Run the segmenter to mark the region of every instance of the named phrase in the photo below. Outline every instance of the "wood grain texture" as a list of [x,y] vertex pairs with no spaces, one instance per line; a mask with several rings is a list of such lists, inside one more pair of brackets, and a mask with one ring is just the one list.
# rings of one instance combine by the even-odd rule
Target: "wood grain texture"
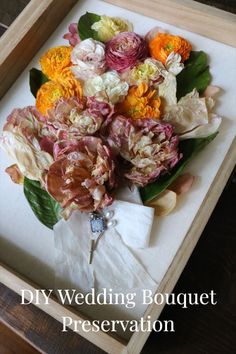
[[104,0],[104,1],[142,14],[176,26],[183,29],[188,30],[223,43],[236,47],[236,15],[202,4],[189,0],[149,0],[145,2],[142,0]]
[[[54,354],[58,353],[63,354],[89,353],[98,354],[103,354],[103,351],[70,330],[65,333],[61,332],[62,327],[60,323],[33,305],[24,306],[19,304],[21,300],[20,296],[2,284],[0,284],[0,320],[4,323],[11,327],[14,331],[28,342],[33,344],[39,350],[48,354]],[[18,354],[22,353],[27,354],[25,350],[15,352]],[[32,354],[38,351],[32,350]]]
[[19,336],[14,333],[11,329],[2,323],[0,321],[0,353],[3,354],[17,354],[21,353],[28,354],[35,354],[39,353],[39,352]]
[[0,22],[8,26],[10,26],[17,16],[19,15],[29,2],[31,0],[1,0],[0,5]]
[[191,257],[178,282],[173,292],[176,294],[183,293],[195,293],[199,294],[210,291],[214,289],[218,303],[215,307],[210,305],[202,306],[193,306],[183,310],[180,305],[170,306],[166,306],[160,317],[160,320],[172,319],[175,323],[176,333],[152,333],[145,345],[142,354],[181,354],[185,353],[198,354],[235,354],[236,342],[236,255],[235,251],[236,247],[236,221],[235,216],[236,194],[236,169],[227,185],[204,231]]
[[62,20],[77,1],[78,0],[44,0],[38,1],[32,0],[28,5],[23,12],[19,15],[11,26],[3,35],[0,40],[1,49],[0,54],[0,75],[1,79],[0,84],[0,99],[6,92],[43,44],[49,36]]
[[[75,321],[81,321],[80,324],[78,322],[78,330],[82,337],[86,339],[104,350],[110,353],[110,348],[112,348],[112,354],[117,354],[122,353],[125,351],[127,343],[117,337],[117,336],[109,334],[100,330],[99,332],[86,332],[82,330],[81,322],[87,318],[83,316],[77,311],[72,307],[68,306],[64,306],[54,297],[50,297],[49,304],[45,304],[42,294],[39,294],[39,303],[34,306],[40,309],[40,313],[44,311],[46,313],[56,320],[62,323],[62,317],[65,316],[71,317]],[[35,291],[36,289],[40,289],[40,286],[35,284],[31,281],[22,276],[8,267],[5,266],[0,263],[0,284],[4,285],[15,292],[20,295],[22,289],[27,289],[31,291]],[[26,316],[30,329],[30,322],[33,326],[35,325],[34,321],[35,317],[30,312],[28,317]],[[16,302],[16,306],[20,306],[20,311],[22,311],[22,316],[28,308],[23,306]],[[28,294],[24,297],[29,300]],[[71,324],[70,328],[74,328]],[[17,331],[16,327],[12,327]],[[22,334],[21,330],[18,334]],[[36,333],[38,328],[35,328]],[[12,326],[11,322],[9,325]],[[0,316],[1,319],[1,313]]]

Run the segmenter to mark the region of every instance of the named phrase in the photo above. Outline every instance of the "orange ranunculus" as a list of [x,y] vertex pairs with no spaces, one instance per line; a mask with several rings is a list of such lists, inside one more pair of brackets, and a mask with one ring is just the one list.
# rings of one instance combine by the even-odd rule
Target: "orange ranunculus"
[[64,46],[60,46],[52,48],[51,48],[40,58],[40,62],[43,73],[50,79],[52,80],[56,79],[63,69],[68,67],[71,66],[71,55],[72,47]]
[[181,57],[183,62],[188,59],[192,48],[190,43],[182,37],[164,33],[158,33],[156,37],[149,42],[149,46],[150,52],[152,57],[160,61],[164,64],[165,64],[166,60],[170,53],[174,51],[174,52],[179,54]]
[[48,109],[52,109],[54,105],[61,97],[66,98],[73,97],[77,97],[82,98],[82,88],[79,80],[77,80],[69,70],[64,69],[62,73],[57,80],[53,81],[49,81],[41,86],[37,93],[36,100],[36,107],[42,114],[46,114]]
[[157,97],[157,93],[155,89],[149,88],[148,84],[142,81],[138,86],[134,86],[130,88],[128,94],[124,100],[117,106],[118,113],[123,114],[128,117],[135,119],[144,118],[150,118],[159,119],[160,115],[160,109],[161,101],[160,97]]
[[66,68],[62,70],[62,72],[58,76],[56,81],[60,83],[64,88],[64,95],[63,97],[67,98],[75,96],[81,98],[82,96],[82,89],[80,81],[77,79],[71,71],[70,68]]

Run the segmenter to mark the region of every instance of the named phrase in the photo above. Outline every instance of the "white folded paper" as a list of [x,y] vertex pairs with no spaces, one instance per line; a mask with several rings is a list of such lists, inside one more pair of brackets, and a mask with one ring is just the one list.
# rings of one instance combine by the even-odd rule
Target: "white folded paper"
[[[144,247],[148,247],[154,214],[153,209],[142,205],[119,200],[114,202],[109,209],[115,212],[113,218],[116,222],[115,227],[109,227],[100,239],[94,252],[93,256],[92,265],[88,263],[91,233],[88,214],[75,211],[67,221],[63,220],[59,221],[54,227],[54,233],[56,253],[55,261],[56,277],[56,281],[55,288],[66,289],[71,288],[75,288],[85,293],[94,288],[98,291],[104,288],[111,288],[114,290],[127,291],[130,289],[152,289],[156,284],[139,261],[133,254],[131,248]],[[132,194],[137,193],[127,191],[126,196],[130,199]]]

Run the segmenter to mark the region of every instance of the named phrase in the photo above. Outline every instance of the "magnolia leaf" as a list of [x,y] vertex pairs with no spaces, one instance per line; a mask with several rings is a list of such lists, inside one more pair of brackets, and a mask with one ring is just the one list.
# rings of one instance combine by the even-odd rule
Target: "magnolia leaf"
[[92,38],[96,40],[98,40],[98,35],[96,31],[92,29],[91,28],[94,23],[100,21],[101,17],[101,16],[98,15],[93,13],[86,12],[86,14],[80,17],[78,24],[78,31],[80,39],[83,40],[88,38]]
[[62,209],[58,203],[48,194],[46,190],[43,189],[38,181],[31,180],[25,177],[24,180],[24,192],[25,196],[29,203],[31,208],[36,216],[39,220],[41,222],[46,226],[51,229],[53,229],[53,227],[61,218],[60,213]]
[[207,145],[215,138],[218,132],[204,138],[191,139],[180,141],[179,145],[179,149],[183,156],[176,166],[171,170],[170,174],[162,175],[157,181],[150,184],[140,189],[140,193],[143,203],[150,201],[156,197],[168,187],[184,170],[187,165],[197,153],[201,150]]
[[199,93],[203,93],[209,84],[211,80],[211,76],[209,70],[208,61],[206,53],[202,51],[192,51],[189,58],[185,63],[185,68],[177,76],[177,98],[178,100],[185,95],[190,92],[195,88],[196,88]]
[[37,94],[37,92],[42,85],[49,80],[45,74],[43,74],[43,72],[35,68],[32,68],[30,71],[30,76],[29,80],[31,93],[32,93],[35,98]]

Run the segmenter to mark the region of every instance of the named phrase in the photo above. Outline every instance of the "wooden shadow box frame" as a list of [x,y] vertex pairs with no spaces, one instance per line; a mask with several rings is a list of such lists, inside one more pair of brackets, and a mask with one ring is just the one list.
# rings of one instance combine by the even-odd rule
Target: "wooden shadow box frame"
[[[32,0],[6,32],[1,39],[0,66],[0,98],[4,95],[56,27],[57,27],[63,18],[78,0]],[[231,46],[236,46],[236,16],[232,14],[189,0],[108,0],[107,2],[145,15],[216,40]],[[158,292],[168,293],[172,291],[192,252],[201,234],[234,167],[236,159],[236,140],[234,139],[225,159],[208,192],[181,246],[158,288]],[[116,337],[101,331],[97,333],[83,333],[82,336],[105,351],[112,354],[125,353],[135,354],[140,352],[149,334],[145,332],[141,333],[134,333],[128,343]],[[21,289],[26,288],[32,290],[40,288],[1,263],[0,268],[0,282],[20,295]],[[39,308],[60,322],[62,316],[69,316],[76,320],[85,319],[71,308],[60,305],[56,299],[51,299],[49,306],[41,304]],[[153,321],[158,318],[164,306],[155,305],[149,305],[144,315],[144,319],[150,316]]]

